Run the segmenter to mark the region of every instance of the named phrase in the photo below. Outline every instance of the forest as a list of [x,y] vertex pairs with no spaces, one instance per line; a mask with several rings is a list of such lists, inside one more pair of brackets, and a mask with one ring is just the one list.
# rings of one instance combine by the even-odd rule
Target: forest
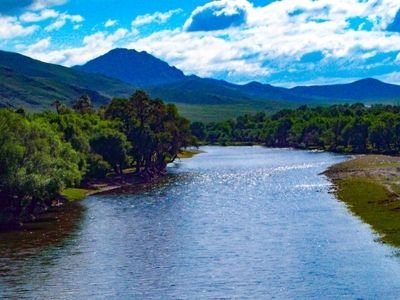
[[366,106],[362,104],[354,104],[352,105],[336,105],[328,107],[312,107],[302,106],[293,110],[283,110],[271,116],[261,112],[253,115],[245,115],[232,120],[221,122],[204,124],[200,122],[194,122],[191,126],[192,133],[203,143],[227,145],[232,144],[259,144],[271,147],[292,147],[302,149],[318,149],[335,152],[360,154],[365,153],[370,153],[396,155],[400,153],[400,106],[382,105]]
[[190,131],[190,122],[179,115],[175,105],[165,104],[160,99],[152,99],[142,91],[138,91],[128,99],[115,99],[108,105],[95,110],[88,96],[81,96],[70,109],[58,101],[53,103],[54,110],[29,115],[23,110],[0,109],[0,223],[5,224],[27,218],[39,205],[49,205],[66,187],[76,187],[86,182],[102,179],[111,173],[120,175],[128,168],[132,169],[137,175],[147,180],[163,174],[168,163],[173,161],[181,149],[196,142]]
[[151,98],[144,91],[138,91],[128,98],[115,98],[108,105],[95,109],[88,96],[81,96],[70,108],[57,101],[53,103],[53,110],[30,114],[21,109],[0,109],[0,225],[23,219],[32,214],[38,206],[47,206],[66,188],[77,187],[106,178],[112,174],[121,176],[128,169],[144,180],[149,180],[164,174],[167,164],[175,160],[181,149],[198,143],[228,145],[258,144],[270,147],[292,147],[302,149],[319,149],[334,152],[362,154],[369,153],[396,155],[400,152],[400,106],[381,105],[367,106],[362,104],[344,105],[336,105],[328,107],[312,107],[302,106],[294,110],[285,109],[273,115],[268,115],[262,112],[221,122],[203,123],[190,121],[180,116],[175,105]]

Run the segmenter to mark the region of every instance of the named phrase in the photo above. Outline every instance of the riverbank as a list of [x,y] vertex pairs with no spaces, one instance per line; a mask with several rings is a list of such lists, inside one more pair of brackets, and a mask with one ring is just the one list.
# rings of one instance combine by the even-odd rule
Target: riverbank
[[352,159],[338,164],[331,167],[324,173],[332,182],[335,186],[337,197],[347,205],[351,211],[374,229],[380,236],[380,240],[384,243],[388,243],[395,246],[400,247],[400,157],[396,157],[380,155],[363,155],[361,156],[356,156]]
[[[62,191],[60,196],[66,200],[70,202],[79,201],[89,196],[108,192],[129,187],[146,182],[144,179],[136,175],[133,170],[126,170],[123,175],[115,176],[111,176],[101,181],[97,181],[93,183],[86,184],[86,185],[80,188],[69,188]],[[194,156],[204,152],[200,150],[196,149],[188,149],[180,151],[177,157],[179,159],[188,159],[194,157]]]
[[[68,204],[80,201],[91,195],[101,194],[118,190],[129,189],[144,184],[152,183],[164,174],[161,174],[150,179],[137,175],[133,169],[126,169],[122,175],[109,174],[105,179],[88,182],[79,187],[65,189],[50,203],[38,203],[32,210],[32,211],[21,216],[13,206],[0,209],[0,232],[5,232],[19,230],[28,230],[45,221],[58,219],[57,212],[68,210]],[[178,155],[177,159],[188,159],[203,152],[197,149],[192,148],[181,151]],[[50,219],[49,214],[52,216]]]

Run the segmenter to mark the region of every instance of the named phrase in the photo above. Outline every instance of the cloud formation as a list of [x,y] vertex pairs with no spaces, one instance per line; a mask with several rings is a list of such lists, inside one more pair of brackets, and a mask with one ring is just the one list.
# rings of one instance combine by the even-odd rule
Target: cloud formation
[[396,32],[400,32],[400,9],[397,13],[393,22],[389,24],[388,29],[388,31]]
[[82,64],[93,58],[101,55],[113,49],[116,43],[128,35],[128,30],[124,29],[119,29],[111,33],[99,32],[83,37],[82,46],[74,48],[75,47],[60,49],[51,49],[51,39],[49,38],[43,39],[32,45],[26,47],[20,46],[23,54],[43,61],[66,65],[66,66],[70,66]]
[[[260,80],[265,82],[286,83],[293,81],[306,81],[311,77],[318,78],[351,77],[357,74],[381,74],[399,67],[398,63],[390,53],[400,53],[400,35],[388,33],[387,29],[394,19],[400,7],[400,2],[389,0],[360,1],[356,0],[281,0],[262,7],[256,7],[246,0],[215,1],[198,8],[192,14],[182,29],[161,31],[128,44],[129,47],[147,51],[182,69],[187,73],[192,73],[202,76],[212,76],[238,82]],[[210,18],[202,28],[199,23],[194,27],[196,16],[212,13],[212,18],[217,19],[227,15],[237,15],[237,11],[245,11],[246,21],[216,31],[206,25],[212,23]],[[366,62],[366,59],[378,56],[383,55],[374,62]],[[352,18],[359,18],[360,24],[353,24]]]
[[26,23],[32,23],[39,22],[52,18],[57,18],[59,15],[60,14],[56,11],[52,9],[44,9],[38,13],[34,12],[27,12],[23,14],[19,17],[19,20]]
[[134,27],[138,27],[146,25],[153,23],[162,24],[167,22],[173,15],[181,13],[183,11],[180,9],[174,9],[176,10],[172,10],[165,12],[156,12],[152,14],[148,14],[139,16],[135,18],[132,22],[132,26]]
[[5,40],[9,40],[33,34],[38,28],[38,26],[34,25],[29,26],[25,27],[20,23],[16,17],[2,16],[0,14],[0,41],[1,39]]
[[23,9],[38,10],[46,9],[55,6],[57,6],[65,4],[69,0],[1,0],[0,3],[0,13],[9,13],[14,12],[14,11]]
[[107,28],[115,26],[118,22],[117,20],[108,19],[104,24],[105,27]]
[[30,6],[30,9],[35,10],[40,10],[55,6],[57,6],[65,4],[69,0],[34,0]]
[[[400,63],[400,33],[395,30],[400,22],[399,17],[400,2],[392,0],[287,0],[275,1],[263,6],[256,6],[246,0],[220,0],[210,2],[193,10],[185,22],[175,29],[162,29],[156,32],[153,27],[143,28],[147,25],[167,23],[173,15],[183,12],[181,9],[144,15],[135,18],[130,29],[118,28],[118,23],[111,19],[104,23],[103,31],[84,37],[80,46],[59,49],[48,40],[43,38],[24,50],[26,54],[50,62],[71,65],[83,63],[116,47],[124,47],[144,50],[178,67],[188,74],[224,79],[235,82],[246,82],[255,80],[277,84],[288,85],[295,83],[326,83],[352,80],[357,77],[398,78]],[[69,20],[75,27],[81,24],[83,17],[58,13],[57,18],[49,11],[42,10],[27,14],[19,19],[10,19],[6,22],[19,36],[28,35],[38,29],[34,26],[24,26],[45,19],[52,19],[53,23],[46,25],[49,31],[62,27]],[[6,36],[9,30],[0,30],[0,38]]]
[[58,15],[56,20],[52,23],[49,25],[45,27],[45,31],[49,32],[53,31],[58,30],[61,28],[69,21],[74,24],[75,24],[74,29],[78,29],[80,27],[75,27],[75,26],[79,25],[75,23],[80,23],[84,21],[84,19],[82,16],[78,15],[71,15],[66,13],[62,13]]
[[190,17],[185,24],[184,27],[186,31],[206,31],[221,30],[242,25],[246,22],[247,11],[251,6],[249,2],[245,0],[221,0],[211,2],[197,8],[193,11]]

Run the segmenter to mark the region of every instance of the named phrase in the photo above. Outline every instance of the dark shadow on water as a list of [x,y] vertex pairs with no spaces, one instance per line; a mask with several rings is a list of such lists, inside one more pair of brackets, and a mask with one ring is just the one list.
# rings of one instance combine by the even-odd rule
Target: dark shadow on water
[[80,223],[84,213],[84,207],[79,203],[69,203],[63,207],[57,208],[53,208],[48,212],[39,217],[37,221],[25,225],[22,229],[0,234],[0,277],[4,269],[17,267],[13,264],[35,256],[52,247],[62,247],[73,234],[79,229]]
[[21,290],[18,297],[15,296],[16,287],[29,286],[34,282],[41,279],[35,275],[39,269],[44,276],[51,267],[57,263],[58,255],[56,255],[58,249],[64,249],[68,251],[68,246],[74,238],[74,234],[79,231],[80,226],[85,210],[81,204],[77,203],[70,203],[63,207],[53,209],[49,212],[41,216],[36,222],[28,224],[20,230],[0,234],[0,298],[19,298],[23,294],[28,298],[28,294]]
[[122,187],[118,189],[104,192],[98,195],[124,195],[150,192],[165,187],[171,187],[174,183],[178,182],[182,183],[182,181],[189,178],[194,175],[187,173],[179,173],[181,174],[168,173],[167,175],[160,177],[149,182],[134,184],[136,185]]

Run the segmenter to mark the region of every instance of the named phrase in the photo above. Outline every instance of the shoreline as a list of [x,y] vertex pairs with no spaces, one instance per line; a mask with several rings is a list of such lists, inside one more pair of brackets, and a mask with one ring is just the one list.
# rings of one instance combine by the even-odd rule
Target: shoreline
[[[150,183],[154,181],[163,176],[157,176],[148,181],[138,176],[132,172],[127,172],[122,175],[116,176],[111,177],[104,180],[99,181],[88,184],[79,188],[70,188],[63,191],[60,196],[64,198],[69,202],[80,201],[89,196],[110,192],[121,189],[132,187],[136,185]],[[195,156],[205,152],[198,149],[188,149],[186,150],[182,150],[178,155],[177,159],[182,160],[189,159]]]
[[334,184],[334,192],[338,200],[343,202],[354,215],[358,217],[365,223],[369,224],[373,230],[379,235],[379,241],[393,246],[400,247],[400,157],[381,155],[357,155],[348,160],[329,167],[323,174]]
[[[131,189],[139,185],[150,184],[164,177],[164,175],[160,175],[148,180],[145,179],[137,175],[131,170],[127,170],[123,175],[111,176],[103,180],[91,182],[76,188],[68,188],[62,191],[57,198],[52,201],[52,203],[46,206],[41,206],[36,213],[28,216],[29,218],[25,220],[19,220],[9,217],[9,223],[5,223],[0,226],[0,234],[15,231],[24,231],[29,230],[39,224],[48,219],[47,215],[50,214],[54,215],[54,220],[58,220],[57,211],[61,209],[68,209],[69,205],[79,202],[90,196],[102,194],[125,189]],[[190,159],[194,156],[205,152],[197,149],[187,149],[181,151],[177,158],[180,160]]]

